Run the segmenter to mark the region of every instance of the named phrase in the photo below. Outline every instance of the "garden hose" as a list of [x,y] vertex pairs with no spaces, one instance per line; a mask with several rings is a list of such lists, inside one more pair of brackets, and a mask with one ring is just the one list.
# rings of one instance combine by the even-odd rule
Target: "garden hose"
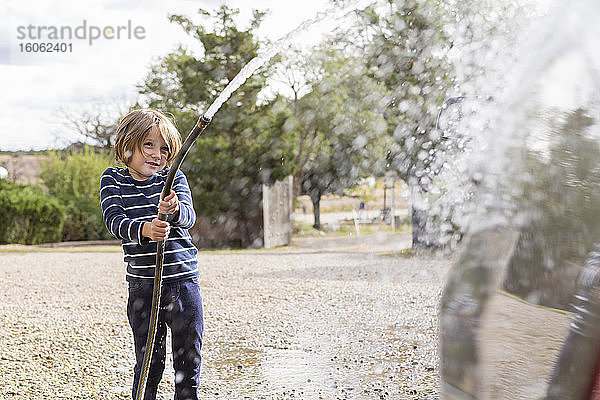
[[[151,311],[145,349],[138,384],[136,391],[135,400],[141,400],[144,398],[149,370],[151,362],[158,320],[160,298],[161,296],[161,287],[163,268],[165,241],[158,241],[157,247]],[[172,188],[176,173],[192,145],[200,134],[202,133],[211,121],[211,119],[202,115],[184,142],[180,150],[174,159],[168,173],[160,199],[162,200],[171,193]],[[158,218],[163,221],[167,221],[167,214],[159,214]]]

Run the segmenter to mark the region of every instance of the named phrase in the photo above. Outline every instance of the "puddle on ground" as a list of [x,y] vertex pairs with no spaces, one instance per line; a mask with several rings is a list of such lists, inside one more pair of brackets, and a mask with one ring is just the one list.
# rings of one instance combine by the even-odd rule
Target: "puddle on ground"
[[203,353],[203,363],[201,375],[200,393],[210,394],[216,398],[225,398],[233,396],[243,396],[254,397],[255,395],[263,393],[263,385],[264,380],[261,376],[260,368],[263,359],[261,351],[239,347],[233,347],[229,344],[225,343],[216,343],[213,345],[215,350],[208,353]]
[[267,352],[261,370],[265,377],[271,385],[271,389],[276,393],[289,392],[295,393],[301,397],[312,397],[318,395],[329,397],[326,395],[334,395],[336,390],[336,383],[332,375],[332,366],[318,354],[301,350],[285,349],[272,349]]
[[231,396],[253,398],[275,396],[306,398],[328,398],[336,393],[336,384],[332,375],[333,367],[321,356],[312,352],[294,349],[268,349],[264,351],[244,348],[225,348],[221,345],[215,352],[206,355],[202,374],[206,379],[205,383],[201,383],[201,391],[216,397],[227,397]]

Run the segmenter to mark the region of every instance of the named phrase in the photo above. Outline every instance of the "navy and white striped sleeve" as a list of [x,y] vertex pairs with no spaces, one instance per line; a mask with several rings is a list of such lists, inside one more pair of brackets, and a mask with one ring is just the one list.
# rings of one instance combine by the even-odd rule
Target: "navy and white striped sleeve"
[[196,215],[194,210],[191,192],[186,178],[182,171],[178,171],[175,178],[173,188],[179,200],[179,214],[177,220],[170,221],[172,224],[185,229],[190,229],[194,224],[196,220]]
[[142,230],[144,221],[135,220],[127,217],[125,211],[121,194],[119,189],[120,185],[117,175],[112,168],[108,168],[101,176],[100,185],[100,201],[105,225],[111,234],[118,239],[142,244],[142,240],[145,239],[142,235]]

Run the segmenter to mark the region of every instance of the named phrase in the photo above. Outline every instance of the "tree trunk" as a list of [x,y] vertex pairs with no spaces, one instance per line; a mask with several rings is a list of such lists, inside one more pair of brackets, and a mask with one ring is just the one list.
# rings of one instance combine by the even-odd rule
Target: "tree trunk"
[[294,175],[293,180],[293,194],[292,194],[294,199],[301,195],[302,189],[302,185],[304,174],[300,172],[298,172]]
[[421,188],[418,184],[412,184],[410,187],[410,203],[409,207],[411,220],[412,234],[412,250],[424,250],[435,246],[430,237],[430,235],[427,229],[427,199]]
[[411,206],[410,209],[411,222],[412,234],[412,250],[423,250],[429,247],[430,245],[428,238],[427,228],[426,223],[426,215],[425,211]]
[[313,205],[314,221],[314,223],[313,228],[321,230],[320,217],[320,203],[321,195],[320,191],[314,190],[312,190],[310,196]]

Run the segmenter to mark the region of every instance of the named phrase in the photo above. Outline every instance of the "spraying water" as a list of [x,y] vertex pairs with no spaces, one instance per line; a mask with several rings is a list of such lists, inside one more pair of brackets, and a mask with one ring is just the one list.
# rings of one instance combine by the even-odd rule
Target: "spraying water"
[[[589,390],[563,374],[572,374],[584,379],[586,386],[594,377],[597,344],[581,343],[582,331],[591,332],[598,326],[597,310],[592,307],[597,284],[590,276],[597,276],[597,252],[591,252],[600,238],[600,172],[597,166],[600,155],[600,60],[595,39],[600,33],[596,22],[600,15],[600,6],[595,2],[584,0],[570,3],[567,10],[561,4],[529,30],[518,51],[504,50],[509,56],[496,58],[496,71],[504,71],[504,77],[493,77],[490,85],[478,87],[478,93],[489,93],[488,87],[493,86],[494,102],[485,114],[477,113],[460,126],[476,133],[476,126],[485,127],[470,145],[472,149],[462,166],[465,178],[478,177],[470,192],[474,215],[466,222],[469,232],[443,295],[440,320],[443,394],[458,393],[484,399],[489,398],[531,399],[545,397],[553,370],[554,393],[585,393]],[[576,302],[577,321],[567,341],[569,318],[565,313],[571,311],[575,293],[579,293]],[[583,349],[588,356],[586,360],[569,352]],[[451,184],[447,189],[460,196]],[[562,390],[560,382],[570,382]],[[549,398],[580,398],[559,396]]]
[[203,116],[206,118],[211,119],[221,107],[229,98],[254,72],[282,50],[286,48],[297,36],[311,28],[317,26],[326,22],[333,23],[343,20],[357,11],[364,8],[373,3],[373,0],[359,0],[346,3],[344,6],[335,5],[324,11],[317,13],[315,17],[305,21],[296,28],[279,39],[273,44],[262,51],[239,71],[239,72],[229,83],[223,91],[213,102],[206,111]]

